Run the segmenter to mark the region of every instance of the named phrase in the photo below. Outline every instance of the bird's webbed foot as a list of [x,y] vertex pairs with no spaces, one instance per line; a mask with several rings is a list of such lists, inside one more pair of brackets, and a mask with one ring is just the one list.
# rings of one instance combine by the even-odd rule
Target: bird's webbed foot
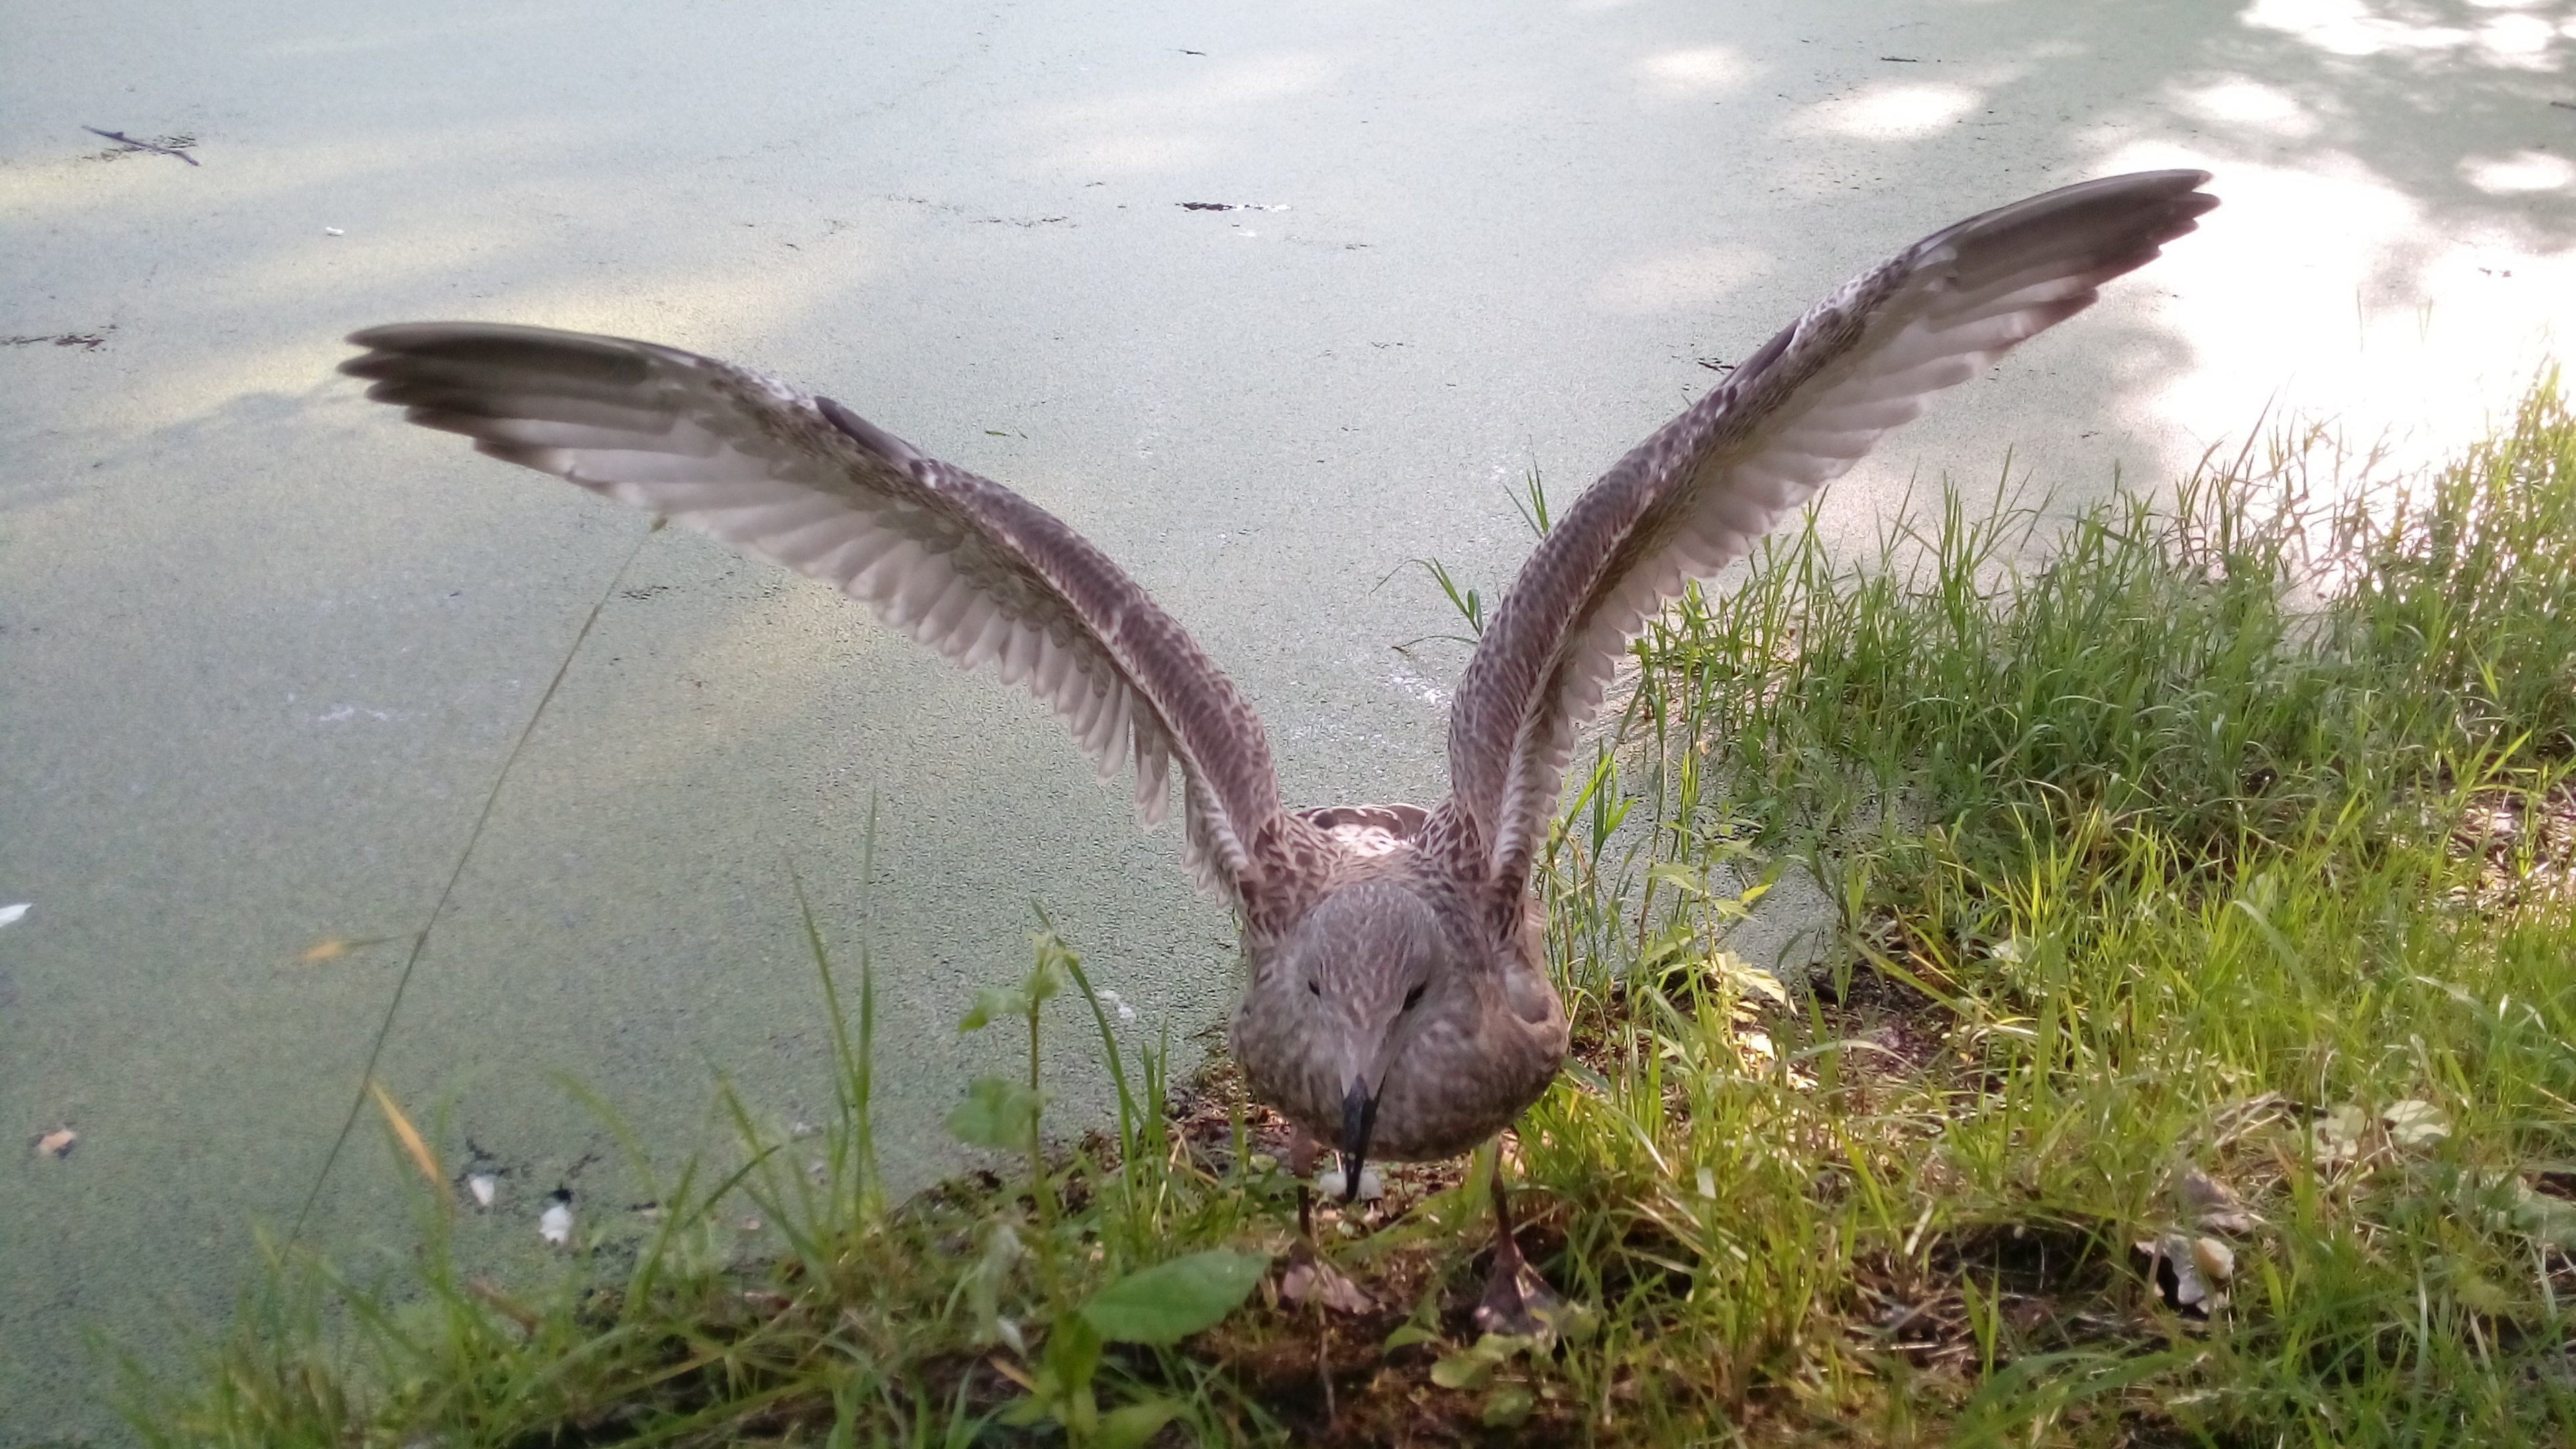
[[1506,1232],[1498,1241],[1494,1268],[1471,1319],[1480,1332],[1547,1339],[1556,1337],[1565,1302],[1526,1259]]
[[1498,1162],[1493,1191],[1497,1234],[1493,1268],[1471,1320],[1480,1332],[1511,1336],[1533,1337],[1552,1342],[1557,1337],[1565,1317],[1565,1302],[1522,1254],[1515,1239],[1500,1180]]
[[1282,1300],[1298,1304],[1315,1303],[1347,1313],[1363,1313],[1374,1307],[1372,1297],[1345,1274],[1321,1258],[1316,1251],[1312,1220],[1314,1193],[1309,1180],[1321,1155],[1321,1146],[1301,1129],[1293,1128],[1286,1163],[1298,1180],[1298,1235],[1287,1256],[1279,1286]]
[[1373,1297],[1350,1277],[1317,1255],[1310,1238],[1302,1237],[1288,1250],[1278,1286],[1281,1301],[1298,1305],[1315,1304],[1347,1314],[1366,1313],[1376,1307]]

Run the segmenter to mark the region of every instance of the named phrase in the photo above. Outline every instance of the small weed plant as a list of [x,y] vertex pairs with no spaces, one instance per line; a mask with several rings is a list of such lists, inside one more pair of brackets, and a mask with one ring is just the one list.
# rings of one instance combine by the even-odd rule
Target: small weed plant
[[[2321,434],[2209,464],[2160,501],[2124,495],[2066,517],[1944,494],[1859,567],[1835,563],[1811,527],[1761,550],[1739,587],[1687,596],[1636,644],[1633,684],[1550,841],[1550,952],[1576,1021],[1577,1059],[1501,1152],[1531,1257],[1574,1304],[1560,1333],[1505,1341],[1470,1331],[1483,1187],[1451,1167],[1396,1171],[1376,1204],[1324,1209],[1302,1247],[1278,1129],[1217,1061],[1185,1092],[1050,930],[1021,982],[981,993],[963,1025],[1026,1034],[1028,1071],[968,1085],[949,1129],[1009,1166],[891,1202],[869,1140],[871,983],[863,956],[852,1013],[811,918],[805,921],[837,1050],[839,1113],[812,1141],[772,1133],[736,1102],[740,1160],[661,1170],[627,1142],[659,1213],[537,1284],[495,1285],[459,1263],[434,1143],[380,1096],[393,1146],[439,1194],[399,1280],[361,1282],[307,1249],[285,1250],[188,1378],[127,1377],[131,1422],[152,1445],[1783,1444],[2488,1446],[2566,1444],[2576,1419],[2576,914],[2576,424],[2545,377],[2496,436],[2432,477],[2341,492]],[[1119,1100],[1114,1130],[1050,1136],[1038,1069],[1052,1019],[1075,1011]],[[1732,933],[1789,870],[1834,902],[1804,977],[1738,956]],[[749,1206],[775,1225],[783,1252],[750,1262],[717,1223]],[[1474,632],[1483,596],[1427,562]]]

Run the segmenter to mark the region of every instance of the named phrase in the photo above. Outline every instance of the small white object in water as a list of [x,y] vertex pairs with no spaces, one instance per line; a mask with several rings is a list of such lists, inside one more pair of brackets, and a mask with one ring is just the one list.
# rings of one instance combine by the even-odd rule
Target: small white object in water
[[[1319,1173],[1315,1183],[1316,1191],[1325,1197],[1339,1199],[1345,1190],[1346,1179],[1342,1169],[1333,1166]],[[1382,1176],[1375,1167],[1362,1166],[1357,1197],[1362,1200],[1374,1201],[1384,1196],[1385,1190]]]
[[573,1222],[568,1196],[558,1196],[551,1201],[540,1217],[539,1230],[541,1237],[548,1243],[559,1246],[569,1244]]
[[0,927],[11,925],[24,918],[31,909],[31,903],[21,903],[0,906]]
[[476,1173],[468,1176],[466,1180],[467,1190],[479,1208],[489,1208],[495,1203],[497,1188],[497,1177],[488,1173]]
[[342,228],[331,227],[325,227],[323,230],[326,236],[336,237],[346,235]]

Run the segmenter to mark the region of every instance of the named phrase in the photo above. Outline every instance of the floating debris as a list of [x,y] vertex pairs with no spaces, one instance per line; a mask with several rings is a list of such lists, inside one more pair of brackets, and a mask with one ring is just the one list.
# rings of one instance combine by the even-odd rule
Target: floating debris
[[31,903],[21,902],[0,907],[0,927],[11,925],[26,917],[31,909]]
[[33,1139],[32,1148],[38,1155],[56,1159],[66,1158],[73,1151],[79,1140],[79,1134],[73,1129],[66,1125],[44,1133]]
[[467,1176],[465,1183],[468,1192],[478,1208],[489,1209],[494,1205],[497,1195],[497,1177],[489,1173],[474,1173]]
[[441,1188],[447,1179],[423,1137],[380,1082],[370,1079],[367,1087],[402,1151],[434,1189]]
[[0,344],[19,346],[47,344],[59,347],[74,347],[89,351],[96,351],[105,346],[108,339],[105,334],[115,330],[112,326],[93,332],[72,332],[48,335],[15,335],[0,340]]
[[538,1230],[545,1242],[556,1246],[566,1246],[570,1242],[573,1225],[570,1191],[559,1189],[548,1198],[548,1205],[540,1215]]
[[409,938],[393,936],[363,938],[324,938],[298,954],[296,964],[311,965],[334,960],[362,949],[385,944]]
[[323,227],[323,232],[326,236],[333,237],[340,237],[345,235],[345,231],[339,227]]

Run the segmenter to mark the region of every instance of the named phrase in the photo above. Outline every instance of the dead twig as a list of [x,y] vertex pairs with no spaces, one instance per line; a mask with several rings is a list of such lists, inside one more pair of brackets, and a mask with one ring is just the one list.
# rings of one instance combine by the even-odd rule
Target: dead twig
[[178,158],[192,166],[202,166],[197,159],[183,150],[151,142],[138,140],[118,131],[107,130],[85,125],[81,128],[100,137],[116,141],[138,150],[153,152]]

